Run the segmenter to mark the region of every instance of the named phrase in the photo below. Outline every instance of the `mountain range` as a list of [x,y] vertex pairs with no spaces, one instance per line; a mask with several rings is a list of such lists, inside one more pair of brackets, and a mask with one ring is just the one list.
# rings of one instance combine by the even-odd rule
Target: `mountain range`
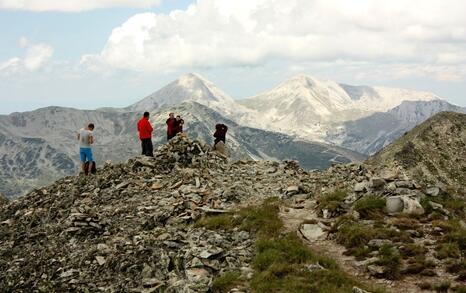
[[135,125],[144,110],[152,113],[151,121],[155,127],[154,144],[159,145],[165,142],[165,120],[169,112],[180,113],[186,121],[185,128],[191,138],[201,139],[211,143],[214,124],[221,122],[228,124],[230,128],[227,138],[233,159],[270,159],[274,160],[297,159],[303,167],[310,169],[323,169],[334,163],[343,163],[361,160],[380,149],[432,115],[442,111],[466,112],[465,108],[452,105],[431,93],[380,87],[352,86],[301,75],[286,81],[270,91],[242,100],[236,100],[209,81],[197,74],[187,74],[134,104],[124,108],[105,108],[94,110],[82,110],[60,107],[49,107],[33,111],[0,116],[0,191],[8,196],[17,196],[32,188],[48,183],[59,177],[76,173],[79,165],[75,137],[76,131],[90,121],[96,124],[95,134],[96,138],[95,155],[99,164],[106,160],[123,161],[139,153],[140,149]]

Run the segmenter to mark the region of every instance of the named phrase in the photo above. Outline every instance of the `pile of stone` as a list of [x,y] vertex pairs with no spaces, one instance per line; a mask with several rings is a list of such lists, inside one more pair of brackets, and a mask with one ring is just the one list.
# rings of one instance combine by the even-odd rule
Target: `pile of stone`
[[201,141],[189,139],[186,135],[178,135],[170,140],[167,144],[161,146],[154,152],[155,160],[155,165],[162,171],[171,171],[175,165],[184,167],[194,165],[204,164],[204,167],[211,164],[208,163],[225,163],[227,158],[223,155],[217,152],[211,152],[210,146]]
[[[386,199],[386,210],[389,215],[393,215],[401,213],[415,215],[420,215],[424,213],[424,210],[420,203],[423,198],[439,196],[445,193],[440,186],[428,186],[422,185],[411,179],[401,171],[397,169],[388,169],[378,170],[363,164],[349,164],[345,165],[336,165],[323,172],[314,172],[315,176],[314,180],[316,184],[320,184],[322,192],[338,189],[347,191],[348,195],[342,205],[342,210],[332,213],[325,213],[330,217],[339,215],[344,212],[344,207],[349,208],[358,200],[366,196],[376,196]],[[445,213],[449,213],[435,202],[428,202],[432,205],[435,205],[434,209],[438,209]]]
[[230,212],[239,206],[258,203],[267,197],[309,196],[310,187],[307,173],[300,169],[295,162],[263,162],[241,161],[231,163],[223,156],[209,150],[205,144],[182,137],[178,137],[156,151],[154,157],[136,157],[123,164],[106,163],[96,176],[73,176],[64,178],[49,186],[38,189],[25,196],[0,207],[0,287],[4,291],[26,292],[39,291],[166,292],[208,292],[215,277],[229,271],[239,271],[245,278],[250,278],[254,238],[245,231],[211,231],[193,224],[201,217]]

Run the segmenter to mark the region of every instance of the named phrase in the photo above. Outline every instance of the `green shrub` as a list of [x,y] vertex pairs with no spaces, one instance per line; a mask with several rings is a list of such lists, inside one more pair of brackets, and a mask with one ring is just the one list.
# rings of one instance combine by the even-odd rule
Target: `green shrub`
[[238,285],[241,284],[240,276],[241,276],[240,272],[228,272],[215,278],[212,284],[212,291],[215,292],[224,293],[228,292],[233,288]]
[[402,256],[406,258],[408,257],[412,257],[423,256],[427,251],[427,250],[424,246],[412,243],[409,243],[399,247],[399,250]]
[[384,272],[385,278],[394,280],[400,278],[401,257],[399,251],[390,245],[382,245],[379,250],[379,259],[374,263],[384,267]]
[[370,195],[372,196],[367,196],[362,198],[355,202],[354,209],[360,214],[361,218],[377,218],[382,216],[386,204],[386,200],[382,198],[375,196]]
[[438,292],[448,292],[448,290],[451,286],[451,283],[448,281],[444,281],[433,285],[435,291]]
[[346,191],[341,190],[337,190],[330,193],[325,194],[321,196],[317,199],[318,209],[322,210],[325,209],[329,210],[330,212],[334,212],[338,210],[341,206],[342,202],[343,202],[347,195]]
[[458,258],[461,256],[461,252],[457,243],[441,243],[437,248],[436,256],[438,259],[453,258]]
[[336,237],[336,241],[341,244],[347,248],[359,247],[365,245],[372,239],[376,238],[376,231],[371,227],[366,226],[362,224],[350,222],[348,222],[341,225],[338,230]]
[[232,214],[220,214],[222,215],[217,215],[213,216],[203,217],[196,222],[195,226],[198,227],[205,227],[206,229],[213,230],[230,230],[237,226],[241,223],[241,219],[238,217]]

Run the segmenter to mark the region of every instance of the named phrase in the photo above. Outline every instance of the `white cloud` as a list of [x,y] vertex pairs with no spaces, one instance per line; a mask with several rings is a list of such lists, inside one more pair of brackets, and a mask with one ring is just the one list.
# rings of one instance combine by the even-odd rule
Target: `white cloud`
[[25,54],[23,58],[18,57],[14,57],[0,63],[0,73],[4,75],[9,75],[17,73],[26,72],[33,72],[38,70],[41,68],[49,61],[53,54],[54,50],[51,46],[43,43],[34,44],[25,38],[21,38],[19,42],[20,43],[20,47],[26,49]]
[[345,0],[199,0],[187,9],[174,11],[168,15],[152,13],[144,13],[135,15],[113,30],[102,52],[93,56],[85,56],[86,61],[92,60],[116,68],[153,72],[188,67],[260,66],[272,60],[281,60],[296,64],[300,62],[315,62],[344,60],[356,62],[412,64],[416,67],[442,68],[447,63],[452,67],[465,67],[464,54],[466,47],[466,20],[463,0],[415,0],[411,1]]
[[104,8],[121,7],[146,8],[152,7],[160,4],[162,0],[0,0],[0,9],[17,10],[26,10],[42,12],[43,11],[54,11],[75,12],[91,10]]

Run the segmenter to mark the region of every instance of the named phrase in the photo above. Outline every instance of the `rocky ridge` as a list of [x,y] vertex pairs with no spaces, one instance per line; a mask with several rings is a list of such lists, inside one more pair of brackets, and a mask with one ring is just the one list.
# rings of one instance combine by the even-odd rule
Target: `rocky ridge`
[[445,187],[451,187],[457,189],[465,190],[466,186],[466,114],[451,112],[441,112],[419,125],[392,144],[383,149],[368,160],[369,165],[377,166],[382,169],[402,169],[411,177],[425,184],[440,184]]
[[[47,187],[36,190],[23,197],[0,206],[0,237],[5,240],[0,244],[0,288],[6,291],[91,291],[114,292],[122,291],[143,292],[210,292],[215,278],[231,271],[240,272],[243,281],[229,292],[250,292],[248,282],[256,273],[252,260],[255,253],[254,235],[239,228],[209,229],[197,224],[199,219],[221,214],[234,215],[236,209],[257,204],[270,197],[280,198],[281,216],[286,226],[311,247],[321,244],[325,247],[343,247],[346,255],[353,257],[358,277],[393,288],[394,292],[411,289],[435,289],[436,284],[448,280],[448,288],[460,288],[466,274],[466,266],[461,260],[464,255],[466,239],[464,195],[437,185],[427,185],[412,178],[406,170],[395,168],[379,168],[364,164],[337,164],[324,171],[305,171],[295,162],[242,161],[232,162],[220,154],[210,151],[206,144],[181,136],[158,148],[154,158],[136,157],[121,164],[106,164],[95,177],[66,177]],[[311,271],[326,269],[318,264],[308,264]],[[341,255],[331,255],[338,259]]]
[[188,225],[203,215],[228,212],[239,203],[256,202],[266,197],[283,195],[287,189],[287,182],[280,179],[288,178],[289,183],[296,182],[300,170],[295,162],[250,162],[242,161],[230,164],[224,156],[208,151],[209,147],[203,143],[179,137],[158,149],[154,158],[137,157],[123,164],[104,166],[95,177],[66,177],[47,187],[40,189],[0,207],[0,235],[3,240],[0,249],[0,289],[8,291],[19,291],[42,290],[67,291],[71,290],[152,292],[157,290],[167,292],[206,292],[214,276],[228,270],[241,270],[247,277],[251,272],[249,264],[253,252],[251,236],[245,231],[212,231]]

